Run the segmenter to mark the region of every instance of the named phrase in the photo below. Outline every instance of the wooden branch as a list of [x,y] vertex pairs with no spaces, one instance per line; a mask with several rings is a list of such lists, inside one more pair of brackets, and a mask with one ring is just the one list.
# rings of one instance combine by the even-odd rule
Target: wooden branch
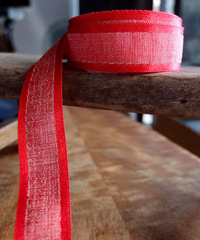
[[0,123],[0,150],[4,148],[14,142],[18,139],[17,130],[18,123],[17,118],[12,118],[10,119]]
[[[65,105],[115,110],[131,112],[155,114],[156,115],[165,115],[200,119],[200,68],[196,67],[184,67],[181,71],[149,74],[121,74],[92,72],[69,68],[64,63],[63,78],[63,101]],[[19,99],[24,79],[28,70],[39,57],[33,56],[13,54],[0,54],[0,98]]]

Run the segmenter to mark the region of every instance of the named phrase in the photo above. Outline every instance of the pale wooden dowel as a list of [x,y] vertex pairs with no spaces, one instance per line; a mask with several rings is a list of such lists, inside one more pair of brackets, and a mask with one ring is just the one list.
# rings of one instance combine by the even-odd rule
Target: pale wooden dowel
[[18,123],[17,118],[12,118],[10,119],[0,123],[0,150],[11,144],[16,141],[18,137],[17,134],[17,129]]
[[[200,119],[200,67],[184,67],[180,71],[159,73],[147,74],[121,74],[92,72],[69,68],[64,63],[63,76],[63,101],[65,105],[115,110],[130,112],[144,113],[182,117]],[[28,70],[35,62],[39,58],[35,56],[12,54],[0,54],[0,98],[19,99],[24,79]]]

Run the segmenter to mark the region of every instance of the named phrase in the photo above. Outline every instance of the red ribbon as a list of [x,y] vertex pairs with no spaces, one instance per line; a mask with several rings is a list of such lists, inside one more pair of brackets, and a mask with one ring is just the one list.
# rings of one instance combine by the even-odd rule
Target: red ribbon
[[90,70],[110,72],[154,72],[179,70],[182,57],[183,39],[183,31],[181,18],[171,14],[161,12],[143,11],[130,11],[119,11],[103,12],[88,14],[76,17],[69,20],[68,34],[66,36],[66,53],[69,65],[86,70]]
[[70,195],[67,156],[63,119],[62,104],[62,57],[67,56],[69,66],[90,70],[118,72],[148,72],[178,70],[180,66],[182,54],[183,32],[180,18],[171,14],[147,11],[112,11],[88,14],[72,18],[69,22],[68,33],[45,54],[29,71],[26,77],[21,96],[19,112],[19,127],[18,131],[19,139],[20,177],[19,195],[14,240],[43,240],[56,239],[68,240],[72,239],[71,232]]

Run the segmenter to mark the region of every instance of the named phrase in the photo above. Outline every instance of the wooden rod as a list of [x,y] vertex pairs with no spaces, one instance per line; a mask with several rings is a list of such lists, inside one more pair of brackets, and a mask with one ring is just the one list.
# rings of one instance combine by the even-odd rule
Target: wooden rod
[[[158,73],[149,74],[111,73],[92,72],[69,68],[66,64],[63,64],[63,101],[65,105],[114,110],[130,112],[155,114],[156,115],[164,115],[180,117],[200,119],[200,67],[183,67],[181,71]],[[36,56],[13,54],[0,54],[0,98],[19,99],[24,79],[29,68],[34,64],[38,57]]]

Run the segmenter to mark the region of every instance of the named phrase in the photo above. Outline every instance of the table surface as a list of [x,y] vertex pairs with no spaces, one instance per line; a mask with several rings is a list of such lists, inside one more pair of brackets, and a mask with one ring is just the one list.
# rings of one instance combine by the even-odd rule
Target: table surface
[[[117,112],[71,107],[64,107],[64,112],[69,159],[72,211],[73,240],[127,240],[131,239],[138,240],[199,240],[200,229],[200,159],[176,145],[154,131],[136,122],[131,121],[126,115]],[[12,240],[14,225],[18,191],[18,161],[17,144],[14,144],[0,151],[0,240]]]

